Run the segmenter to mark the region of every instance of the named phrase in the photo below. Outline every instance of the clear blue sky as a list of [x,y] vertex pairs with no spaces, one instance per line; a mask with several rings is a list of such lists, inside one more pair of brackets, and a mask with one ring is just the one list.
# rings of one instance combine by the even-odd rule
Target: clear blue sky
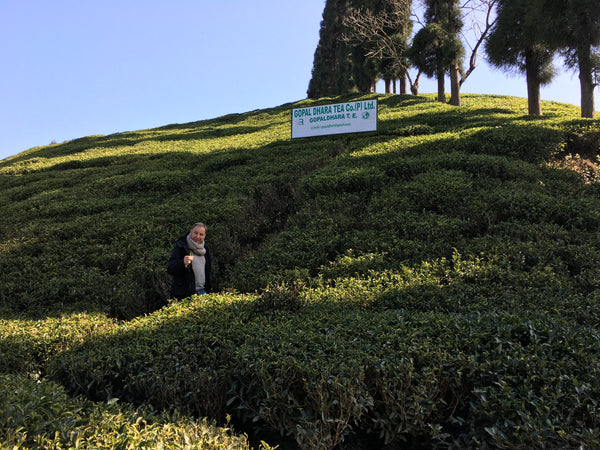
[[[325,0],[170,0],[0,0],[0,160],[32,147],[93,135],[102,135],[212,118],[226,114],[271,107],[306,98]],[[463,86],[462,93],[492,93],[526,97],[526,87],[524,78],[488,70],[481,56],[480,65]],[[577,75],[565,71],[553,84],[542,89],[542,99],[579,104],[579,85]],[[421,92],[436,92],[435,81],[422,79]]]

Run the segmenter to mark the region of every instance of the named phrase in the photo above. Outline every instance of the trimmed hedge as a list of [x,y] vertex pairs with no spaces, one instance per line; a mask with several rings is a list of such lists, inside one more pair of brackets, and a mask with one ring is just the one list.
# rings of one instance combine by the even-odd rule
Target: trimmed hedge
[[[293,437],[301,448],[329,448],[367,436],[379,444],[424,443],[432,447],[474,447],[482,445],[518,447],[600,445],[600,428],[597,400],[600,393],[600,335],[595,327],[578,324],[547,311],[516,312],[491,307],[474,312],[422,312],[415,309],[356,309],[342,303],[302,300],[300,309],[274,308],[267,312],[259,299],[211,296],[183,301],[149,317],[139,319],[77,349],[63,353],[51,362],[49,376],[66,383],[72,392],[104,400],[116,397],[128,402],[152,404],[155,408],[174,408],[193,414],[222,417],[228,413],[243,423],[254,425],[258,435],[276,432]],[[287,292],[303,297],[304,292],[291,289]],[[279,288],[279,299],[285,300],[285,289]]]
[[[123,449],[156,448],[249,449],[247,436],[237,435],[229,428],[221,428],[206,420],[196,421],[176,413],[159,413],[148,407],[135,408],[113,400],[107,403],[94,403],[81,398],[70,398],[59,384],[48,381],[36,381],[18,376],[0,375],[0,445],[4,448],[118,448]],[[266,443],[260,448],[271,448]]]
[[66,350],[77,347],[88,339],[92,339],[117,325],[116,321],[101,314],[86,314],[82,313],[70,314],[65,313],[62,317],[49,317],[43,320],[19,319],[0,319],[0,373],[20,374],[37,377],[44,374],[47,363],[49,359]]

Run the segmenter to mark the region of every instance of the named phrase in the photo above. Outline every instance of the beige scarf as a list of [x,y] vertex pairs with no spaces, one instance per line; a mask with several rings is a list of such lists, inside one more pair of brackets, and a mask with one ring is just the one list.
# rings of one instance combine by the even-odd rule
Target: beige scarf
[[187,244],[190,250],[191,250],[196,254],[201,256],[205,256],[206,250],[204,246],[204,242],[200,243],[194,242],[189,233],[186,238]]

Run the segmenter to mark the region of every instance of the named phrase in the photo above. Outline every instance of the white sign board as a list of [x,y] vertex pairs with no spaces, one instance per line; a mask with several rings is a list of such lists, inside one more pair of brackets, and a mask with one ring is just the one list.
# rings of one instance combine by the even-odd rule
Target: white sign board
[[367,132],[377,130],[377,99],[366,100],[344,103],[306,107],[292,110],[292,138],[298,138],[333,134]]

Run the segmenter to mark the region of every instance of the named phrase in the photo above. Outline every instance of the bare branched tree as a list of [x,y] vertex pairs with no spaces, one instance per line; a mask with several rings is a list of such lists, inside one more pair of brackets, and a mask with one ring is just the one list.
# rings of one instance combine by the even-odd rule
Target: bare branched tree
[[[469,65],[466,71],[462,72],[460,83],[461,86],[476,67],[480,48],[488,35],[490,30],[496,21],[495,10],[498,0],[464,0],[460,6],[463,13],[463,17],[464,25],[461,32],[461,38],[464,46],[470,50]],[[421,26],[425,26],[425,21],[416,10],[412,16],[413,21]],[[422,12],[425,8],[424,0],[418,0],[419,8]]]
[[369,8],[354,10],[345,20],[347,31],[343,37],[346,40],[350,42],[357,40],[369,43],[369,50],[366,56],[373,58],[391,58],[397,61],[402,59],[405,46],[395,38],[395,32],[398,28],[398,26],[406,21],[407,13],[407,9],[411,7],[409,0],[388,0],[389,8],[381,13],[374,13]]
[[[412,24],[410,20],[411,0],[387,0],[383,9],[375,12],[368,7],[354,10],[347,16],[344,22],[346,31],[342,37],[347,42],[352,43],[361,42],[366,50],[365,57],[387,62],[386,72],[394,73],[403,79],[407,74],[407,66],[405,55],[408,45],[408,36],[412,28]],[[408,77],[413,92],[413,82],[410,76]]]
[[498,0],[465,0],[461,6],[463,13],[463,19],[465,23],[462,33],[463,44],[471,50],[468,69],[461,74],[460,85],[462,85],[468,77],[476,68],[479,49],[485,40],[496,20],[494,10]]
[[[408,79],[412,94],[418,94],[418,89],[421,72],[420,70],[412,78],[405,57],[407,43],[398,37],[394,30],[398,30],[399,24],[406,22],[407,8],[411,8],[412,1],[408,0],[388,0],[389,6],[387,10],[375,13],[368,8],[354,10],[345,20],[346,32],[342,38],[347,42],[360,42],[367,43],[368,50],[365,56],[369,58],[390,60],[394,71]],[[464,83],[477,66],[480,49],[496,19],[494,12],[498,0],[464,0],[460,7],[463,13],[464,26],[461,33],[461,39],[463,43],[470,51],[468,69],[461,71],[460,86]],[[424,26],[425,22],[418,12],[424,10],[423,0],[416,0],[417,5],[410,16],[412,22]]]

